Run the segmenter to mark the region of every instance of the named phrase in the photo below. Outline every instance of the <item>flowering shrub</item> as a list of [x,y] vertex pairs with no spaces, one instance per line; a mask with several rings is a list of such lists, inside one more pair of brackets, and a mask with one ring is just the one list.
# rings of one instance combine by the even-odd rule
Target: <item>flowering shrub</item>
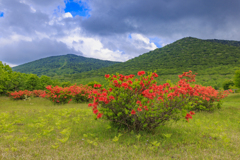
[[[193,96],[196,97],[192,99],[194,104],[192,109],[195,110],[202,110],[211,111],[217,108],[221,108],[221,99],[222,99],[229,95],[230,92],[232,92],[231,90],[227,91],[218,91],[213,88],[210,86],[207,87],[199,85],[194,84],[191,88],[192,88]],[[182,87],[181,86],[185,85],[185,82],[192,83],[190,82],[195,82],[195,75],[193,75],[191,71],[187,72],[186,72],[181,75],[179,75],[180,81],[178,82],[178,86]]]
[[14,99],[15,100],[22,100],[27,98],[28,97],[32,96],[32,92],[27,90],[21,91],[21,90],[17,92],[18,91],[16,91],[9,94],[10,98]]
[[75,86],[70,86],[69,88],[72,94],[74,95],[73,100],[74,101],[78,103],[85,102],[89,102],[92,97],[91,95],[92,93],[92,87],[87,85],[82,85],[78,86],[74,85]]
[[41,97],[46,97],[50,99],[50,100],[56,104],[64,104],[68,103],[73,100],[78,103],[83,102],[89,102],[89,101],[92,97],[91,95],[92,91],[92,87],[85,85],[79,85],[81,86],[73,85],[75,86],[65,87],[61,87],[55,86],[57,87],[48,86],[46,87],[47,91],[47,92],[42,94]]
[[33,90],[32,93],[34,97],[42,97],[40,96],[47,93],[43,90]]
[[[195,82],[195,75],[193,75],[191,71],[186,72],[179,76],[180,80],[177,84],[172,86],[168,83],[161,85],[157,85],[154,78],[159,76],[155,73],[150,73],[146,76],[144,71],[139,71],[138,75],[141,79],[134,79],[134,75],[125,76],[120,74],[118,75],[105,75],[105,76],[109,83],[108,89],[93,90],[93,103],[89,103],[89,107],[92,107],[93,113],[96,114],[96,118],[104,118],[111,121],[113,125],[120,128],[122,127],[131,130],[135,130],[139,131],[144,129],[151,130],[160,125],[164,125],[169,120],[179,120],[185,117],[187,121],[192,118],[193,112],[186,113],[197,105],[200,100],[208,100],[205,94],[199,93],[199,85],[190,84],[191,82]],[[204,87],[200,88],[205,91],[202,93],[208,93]],[[219,98],[223,98],[221,95]],[[209,94],[208,96],[212,98]]]
[[64,88],[56,86],[55,87],[49,86],[46,87],[47,91],[46,93],[41,95],[41,97],[48,97],[53,103],[58,104],[64,104],[68,103],[73,99],[71,99],[74,95],[69,88],[70,87],[64,87]]

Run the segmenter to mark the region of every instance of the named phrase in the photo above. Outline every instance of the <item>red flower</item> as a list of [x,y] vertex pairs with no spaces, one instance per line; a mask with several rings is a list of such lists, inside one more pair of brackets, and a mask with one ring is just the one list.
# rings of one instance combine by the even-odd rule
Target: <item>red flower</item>
[[141,104],[141,101],[137,100],[136,104]]
[[132,84],[132,81],[130,80],[126,81],[130,84]]
[[157,77],[159,76],[155,73],[151,74],[155,77]]
[[185,117],[186,119],[190,119],[188,118],[192,119],[192,117],[188,112]]
[[138,74],[138,76],[144,75],[145,73],[145,71],[139,71]]
[[97,116],[97,119],[101,118],[103,114],[101,113],[100,112]]
[[109,96],[109,99],[115,99],[114,96],[110,95],[112,96]]
[[105,76],[106,78],[110,78],[108,77],[111,75],[107,74]]
[[98,112],[97,108],[96,110],[93,111],[94,114],[97,114]]
[[190,111],[190,115],[194,115],[195,113],[196,112]]
[[121,84],[121,86],[123,86],[125,88],[129,87],[128,86],[128,84],[124,82],[124,83]]
[[148,110],[147,106],[144,106],[144,108],[147,112]]
[[88,106],[89,107],[93,106],[93,104],[89,103]]
[[140,108],[136,109],[139,111],[142,111],[142,109]]
[[136,114],[135,110],[133,110],[132,109],[131,114]]
[[101,84],[94,84],[94,88],[100,88],[101,86]]

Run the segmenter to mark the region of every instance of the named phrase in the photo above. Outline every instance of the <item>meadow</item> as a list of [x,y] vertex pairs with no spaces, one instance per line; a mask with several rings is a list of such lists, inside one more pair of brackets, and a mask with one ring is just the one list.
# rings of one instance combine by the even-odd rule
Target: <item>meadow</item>
[[91,108],[89,108],[87,103],[77,104],[73,102],[65,105],[55,105],[48,100],[43,98],[33,98],[30,100],[22,101],[12,100],[6,96],[0,97],[0,159],[92,159],[144,159],[205,159],[240,159],[240,137],[240,93],[233,93],[223,100],[223,104],[222,108],[213,112],[197,112],[189,122],[183,121],[173,122],[169,122],[164,126],[158,127],[155,131],[149,132],[143,131],[137,132],[127,132],[123,130],[117,130],[109,125],[109,122],[102,119],[95,120]]

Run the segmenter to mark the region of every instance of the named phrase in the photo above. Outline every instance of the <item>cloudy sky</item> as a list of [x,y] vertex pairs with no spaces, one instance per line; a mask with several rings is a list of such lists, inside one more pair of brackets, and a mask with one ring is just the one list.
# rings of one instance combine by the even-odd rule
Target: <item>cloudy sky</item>
[[0,0],[0,60],[12,66],[51,56],[62,55],[71,53],[73,54],[105,60],[119,61],[123,62],[154,49],[162,47],[179,39],[190,36],[202,39],[215,39],[240,40],[240,0],[234,0],[147,0],[66,0]]

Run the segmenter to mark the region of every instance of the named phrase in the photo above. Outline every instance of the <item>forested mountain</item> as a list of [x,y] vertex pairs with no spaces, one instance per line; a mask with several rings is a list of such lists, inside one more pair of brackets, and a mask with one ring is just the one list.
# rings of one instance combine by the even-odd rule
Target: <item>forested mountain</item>
[[[156,71],[159,75],[157,81],[162,83],[168,79],[174,81],[178,80],[177,75],[190,70],[199,74],[198,78],[200,84],[221,86],[222,82],[227,79],[231,79],[235,71],[240,69],[240,41],[216,40],[217,39],[209,40],[203,40],[191,37],[187,37],[165,46],[146,53],[122,63],[112,62],[86,58],[73,55],[51,57],[39,60],[13,68],[13,70],[28,73],[34,73],[39,75],[44,74],[52,77],[61,81],[69,81],[73,83],[80,83],[85,84],[91,81],[97,81],[105,84],[104,75],[107,74],[116,74],[116,72],[127,75],[132,74],[136,75],[138,71],[142,70],[147,71]],[[78,58],[82,60],[82,63],[79,63]]]
[[54,56],[46,58],[41,59],[21,65],[14,67],[13,66],[13,71],[16,71],[24,73],[30,73],[37,74],[38,76],[42,75],[46,75],[52,77],[58,75],[72,74],[84,72],[99,69],[105,67],[107,67],[120,62],[117,62],[102,60],[92,58],[88,58],[72,54],[68,54],[66,55],[58,56]]
[[150,71],[154,71],[156,70],[159,75],[168,75],[179,74],[185,71],[191,70],[200,74],[205,74],[209,75],[214,74],[233,74],[234,70],[238,69],[240,65],[240,47],[238,46],[239,42],[219,40],[203,40],[195,38],[189,37],[178,40],[173,43],[161,48],[156,49],[147,53],[141,55],[126,62],[113,65],[114,66],[99,69],[88,72],[77,74],[72,75],[73,79],[95,76],[102,76],[107,73],[110,74],[117,72],[123,74],[135,74],[141,70]]

